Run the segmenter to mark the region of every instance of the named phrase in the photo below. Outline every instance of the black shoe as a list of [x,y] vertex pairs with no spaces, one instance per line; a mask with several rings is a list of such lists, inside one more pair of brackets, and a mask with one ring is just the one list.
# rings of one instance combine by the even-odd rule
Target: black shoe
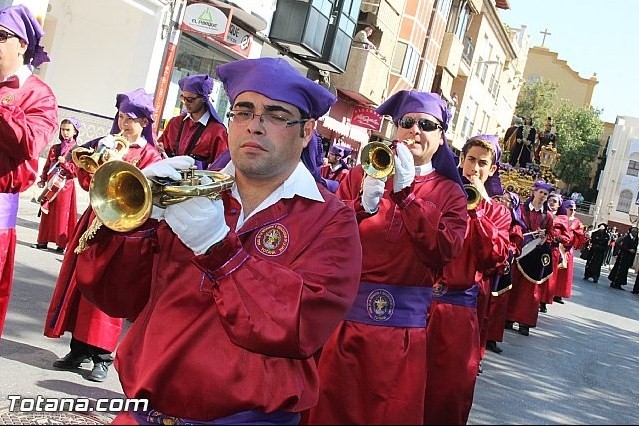
[[514,328],[513,326],[514,322],[512,321],[507,321],[505,322],[505,326],[504,328],[509,330],[513,330]]
[[108,372],[109,367],[112,362],[100,361],[98,362],[94,362],[94,366],[91,372],[87,377],[88,380],[98,382],[102,382],[106,380]]
[[539,312],[543,313],[547,313],[547,310],[546,303],[542,303],[544,302],[540,303]]
[[47,244],[45,243],[43,244],[33,244],[32,243],[31,248],[33,248],[41,250],[46,250],[47,248]]
[[519,326],[518,333],[524,336],[529,336],[529,326],[520,324]]
[[54,251],[58,253],[64,253],[65,249],[66,248],[58,247],[54,250]]
[[486,349],[487,349],[495,353],[499,354],[503,352],[503,350],[498,346],[496,341],[492,341],[488,340],[486,344]]
[[87,356],[83,355],[75,355],[71,352],[70,352],[62,358],[61,358],[53,362],[53,367],[61,369],[70,369],[79,368],[81,364],[90,362],[90,360]]
[[480,360],[478,367],[478,370],[477,375],[481,374],[482,372],[483,374],[483,370],[482,363]]
[[590,277],[584,277],[581,279],[588,281]]
[[553,296],[553,301],[560,304],[564,304],[564,302],[562,298],[562,297],[555,296],[554,298]]

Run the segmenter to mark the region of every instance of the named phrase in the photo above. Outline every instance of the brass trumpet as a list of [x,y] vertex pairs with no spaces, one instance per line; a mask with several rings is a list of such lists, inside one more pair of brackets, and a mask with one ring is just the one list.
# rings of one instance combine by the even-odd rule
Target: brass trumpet
[[475,210],[481,201],[482,197],[478,189],[474,185],[470,184],[464,184],[463,187],[466,193],[467,197],[467,210]]
[[[381,142],[373,142],[366,145],[362,150],[360,156],[360,162],[366,174],[377,179],[382,179],[391,175],[394,174],[395,169],[394,160],[394,153],[391,146]],[[411,145],[415,142],[412,138],[404,141],[407,145]]]
[[[89,188],[90,204],[97,217],[81,237],[75,252],[78,254],[85,250],[88,242],[102,225],[118,232],[126,232],[136,229],[150,217],[153,205],[164,207],[184,201],[191,197],[203,196],[213,199],[218,198],[221,192],[232,187],[235,179],[229,175],[219,172],[192,169],[180,170],[182,177],[180,181],[155,177],[147,179],[136,166],[121,160],[110,160],[101,165],[95,172]],[[212,182],[205,182],[206,177]]]
[[116,148],[110,149],[103,145],[96,149],[83,147],[75,148],[72,152],[72,161],[79,167],[92,174],[95,173],[100,166],[110,160],[119,160],[123,159],[127,152],[130,144],[126,138],[120,134],[117,134],[112,136],[116,144]]

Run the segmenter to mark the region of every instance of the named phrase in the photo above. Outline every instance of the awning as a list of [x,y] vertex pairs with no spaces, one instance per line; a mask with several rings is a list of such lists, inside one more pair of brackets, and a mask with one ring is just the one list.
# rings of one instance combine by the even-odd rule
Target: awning
[[324,127],[341,135],[347,138],[349,138],[361,144],[366,144],[369,140],[368,130],[362,127],[338,121],[330,116],[323,116],[318,119]]

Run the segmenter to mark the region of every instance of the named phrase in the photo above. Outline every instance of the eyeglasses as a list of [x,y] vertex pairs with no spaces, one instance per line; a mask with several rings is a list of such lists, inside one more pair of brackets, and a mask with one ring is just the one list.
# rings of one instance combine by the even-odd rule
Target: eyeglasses
[[200,96],[192,97],[186,97],[182,95],[181,97],[180,95],[180,100],[185,103],[191,103],[201,98]]
[[442,129],[441,125],[430,120],[422,118],[417,120],[411,117],[403,117],[399,122],[399,126],[405,129],[410,129],[417,123],[420,130],[425,132],[429,132],[433,131],[437,129]]
[[309,119],[288,120],[287,118],[277,114],[271,113],[256,114],[250,111],[231,111],[226,114],[230,121],[242,124],[246,124],[253,120],[255,117],[259,117],[259,121],[264,127],[277,128],[291,127],[293,125],[307,122]]
[[4,31],[0,31],[0,43],[4,43],[10,38],[16,38],[18,37],[14,34]]

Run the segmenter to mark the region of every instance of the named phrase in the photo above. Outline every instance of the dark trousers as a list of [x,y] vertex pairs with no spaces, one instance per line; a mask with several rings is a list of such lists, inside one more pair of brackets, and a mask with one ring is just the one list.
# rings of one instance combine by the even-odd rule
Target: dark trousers
[[93,363],[101,362],[105,362],[112,363],[114,359],[111,353],[106,350],[89,344],[76,339],[77,338],[72,337],[70,343],[70,348],[73,355],[78,357],[85,356],[92,359]]

